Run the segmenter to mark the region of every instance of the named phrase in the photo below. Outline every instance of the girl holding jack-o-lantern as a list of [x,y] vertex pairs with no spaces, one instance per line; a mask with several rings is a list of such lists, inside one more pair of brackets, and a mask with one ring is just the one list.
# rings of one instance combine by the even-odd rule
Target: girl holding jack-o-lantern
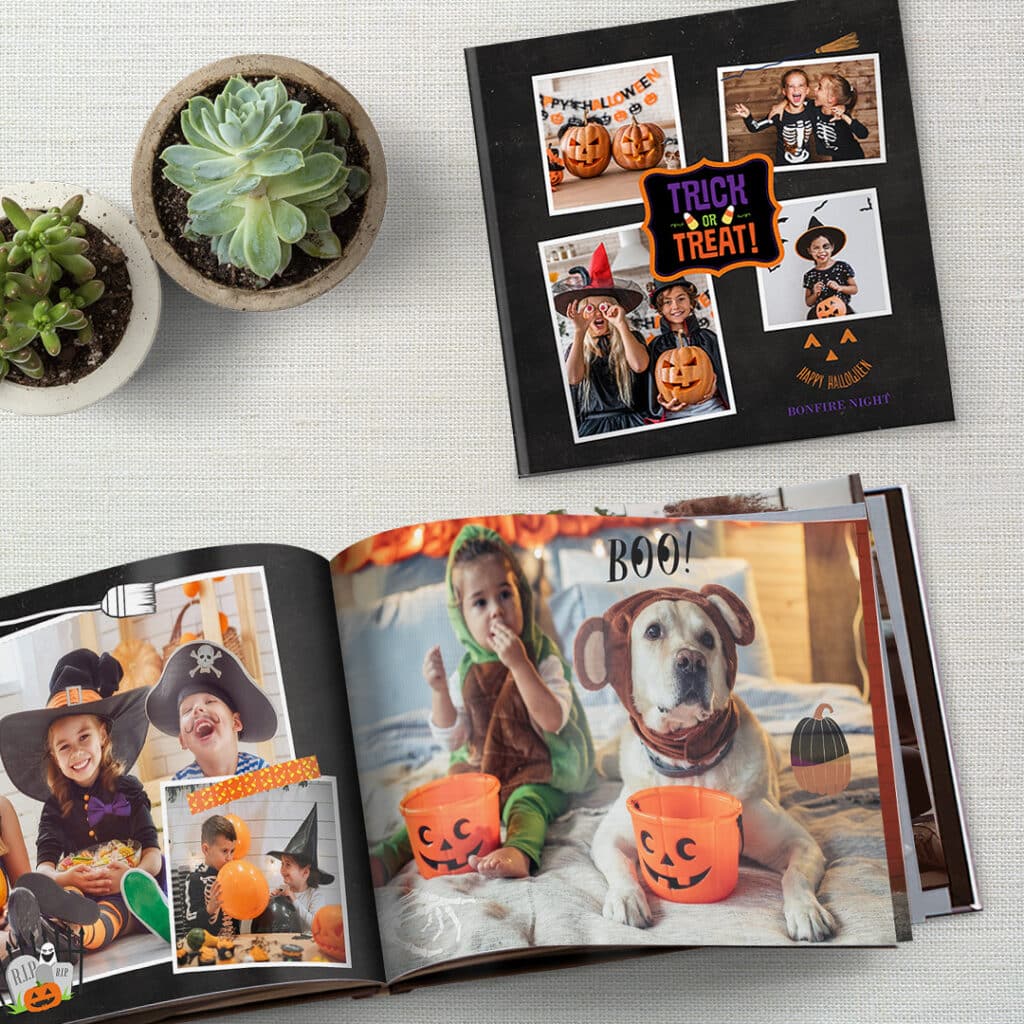
[[649,364],[649,355],[642,337],[631,328],[625,316],[643,301],[643,292],[632,283],[613,279],[605,247],[601,243],[594,252],[589,269],[589,283],[581,287],[563,287],[554,297],[555,309],[573,323],[573,340],[565,356],[567,377],[572,390],[578,432],[582,437],[643,426],[646,411],[645,374]]
[[848,301],[850,296],[857,294],[858,288],[853,267],[844,261],[834,259],[834,255],[844,247],[846,242],[846,233],[838,227],[822,225],[818,218],[811,216],[808,228],[795,242],[795,250],[802,258],[813,261],[814,267],[805,273],[803,281],[805,303],[809,308],[807,320],[847,315],[854,312]]

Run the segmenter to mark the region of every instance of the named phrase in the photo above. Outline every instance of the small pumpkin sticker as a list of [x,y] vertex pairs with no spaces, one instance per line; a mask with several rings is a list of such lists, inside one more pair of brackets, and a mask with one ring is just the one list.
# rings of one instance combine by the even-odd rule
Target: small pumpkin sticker
[[831,716],[833,712],[832,706],[823,702],[816,709],[812,718],[803,718],[798,724],[792,736],[791,749],[791,762],[796,780],[805,791],[821,795],[835,795],[846,789],[851,779],[851,760],[847,742],[840,727]]
[[23,998],[23,1003],[27,1011],[31,1013],[38,1013],[47,1010],[60,1003],[62,999],[62,991],[60,985],[52,981],[34,986],[26,991]]

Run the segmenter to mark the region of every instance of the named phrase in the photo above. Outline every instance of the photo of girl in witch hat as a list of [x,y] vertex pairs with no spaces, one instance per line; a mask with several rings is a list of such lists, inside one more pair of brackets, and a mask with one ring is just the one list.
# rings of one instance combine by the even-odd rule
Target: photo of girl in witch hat
[[[86,950],[98,950],[135,928],[136,921],[169,942],[169,911],[158,881],[163,875],[163,861],[147,795],[139,779],[127,773],[143,749],[149,724],[144,710],[148,689],[118,692],[124,670],[112,656],[78,648],[58,659],[49,682],[49,699],[45,708],[14,713],[0,720],[0,756],[10,781],[24,794],[43,803],[37,835],[37,870],[68,890],[83,894],[98,904],[99,920],[84,926],[82,941]],[[91,852],[105,847],[109,854],[97,861]]]
[[271,896],[284,896],[293,902],[304,931],[309,931],[317,911],[328,902],[327,895],[321,887],[330,886],[335,877],[318,866],[318,840],[317,809],[315,803],[303,822],[284,849],[268,851],[267,855],[281,861],[280,871],[283,884],[272,892]]
[[649,357],[643,337],[631,327],[625,316],[644,302],[645,293],[637,283],[613,277],[604,243],[593,252],[588,271],[589,283],[582,285],[561,281],[552,288],[555,310],[571,322],[573,333],[572,342],[563,357],[571,391],[578,435],[584,436],[621,431],[643,426],[647,407],[646,379]]
[[811,216],[807,229],[796,241],[794,247],[799,256],[814,263],[814,267],[803,275],[804,300],[809,309],[807,320],[849,315],[855,312],[849,303],[849,298],[859,292],[854,269],[849,263],[833,258],[846,245],[847,235],[841,228],[822,224],[815,216]]

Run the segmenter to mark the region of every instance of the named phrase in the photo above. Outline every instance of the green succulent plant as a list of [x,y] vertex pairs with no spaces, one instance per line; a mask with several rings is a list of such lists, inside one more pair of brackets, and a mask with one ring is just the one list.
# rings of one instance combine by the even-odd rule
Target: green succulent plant
[[187,143],[168,146],[161,155],[164,177],[189,193],[187,233],[193,237],[207,237],[219,262],[249,269],[266,283],[288,267],[294,245],[316,258],[331,259],[341,255],[341,243],[331,227],[331,218],[347,209],[369,186],[369,176],[363,168],[347,166],[347,153],[341,144],[349,138],[349,123],[338,112],[304,112],[304,104],[289,98],[284,84],[277,78],[250,85],[241,76],[232,77],[215,100],[195,95],[181,112],[180,126]]
[[83,196],[74,196],[63,207],[44,211],[26,211],[13,200],[5,197],[2,201],[3,210],[15,230],[7,259],[12,268],[31,263],[31,276],[38,282],[50,284],[61,279],[65,270],[77,285],[94,277],[96,273],[94,265],[83,255],[90,247],[85,238],[85,227],[77,219],[83,204]]
[[[85,225],[77,218],[83,203],[83,196],[75,196],[62,206],[45,211],[25,210],[9,198],[2,198],[2,208],[14,231],[12,239],[0,245],[0,380],[4,379],[13,367],[29,378],[40,379],[45,373],[44,353],[55,357],[62,351],[61,330],[76,332],[75,343],[85,345],[93,340],[94,330],[91,319],[82,311],[104,295],[105,285],[95,277],[96,268],[84,255],[88,250]],[[60,285],[67,275],[75,286]]]

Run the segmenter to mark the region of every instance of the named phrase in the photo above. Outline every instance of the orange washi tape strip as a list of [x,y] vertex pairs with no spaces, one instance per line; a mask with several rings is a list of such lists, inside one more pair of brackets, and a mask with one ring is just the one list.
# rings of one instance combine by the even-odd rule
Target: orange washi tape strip
[[319,778],[321,773],[315,755],[283,762],[229,778],[188,794],[188,801],[191,813],[196,814],[245,797],[283,787],[287,785]]

